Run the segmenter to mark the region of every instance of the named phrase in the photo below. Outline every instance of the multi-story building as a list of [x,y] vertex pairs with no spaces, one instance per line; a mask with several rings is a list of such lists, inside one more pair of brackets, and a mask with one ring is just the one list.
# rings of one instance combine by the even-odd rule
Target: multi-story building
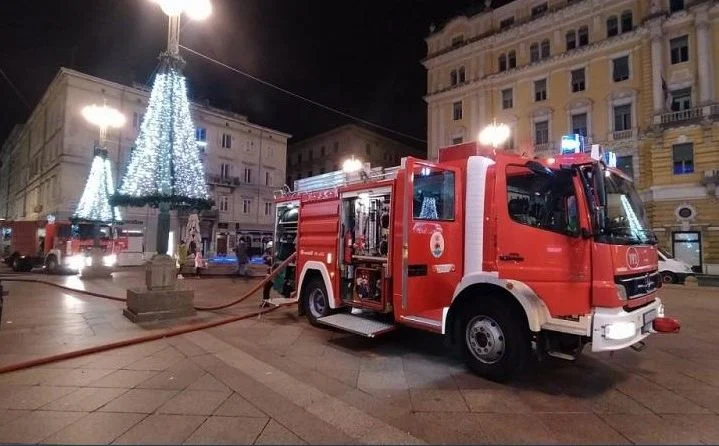
[[287,184],[292,186],[296,180],[342,169],[343,162],[352,157],[376,167],[388,167],[398,165],[402,156],[424,156],[423,152],[355,124],[348,124],[295,143],[291,144],[288,150]]
[[719,5],[716,0],[516,0],[492,10],[489,0],[479,14],[457,16],[427,36],[428,56],[422,61],[428,72],[428,157],[435,158],[439,147],[475,139],[479,131],[494,120],[510,125],[511,136],[503,148],[529,154],[543,155],[558,151],[562,135],[583,134],[586,143],[600,144],[618,154],[618,167],[634,178],[647,203],[650,221],[663,247],[705,272],[719,273],[719,207],[716,188],[719,164],[719,107],[715,85],[719,80]]
[[[84,188],[99,130],[84,120],[80,112],[85,105],[106,103],[126,116],[126,124],[123,128],[108,130],[107,149],[114,168],[114,179],[117,184],[124,172],[149,100],[149,89],[125,86],[62,67],[25,124],[16,127],[4,143],[0,155],[0,217],[11,220],[42,220],[53,214],[59,220],[67,220],[74,211]],[[233,248],[238,235],[245,235],[257,248],[262,238],[272,235],[274,221],[273,191],[281,188],[284,183],[288,134],[253,124],[244,116],[193,102],[191,107],[198,145],[205,166],[208,188],[216,204],[213,210],[202,212],[200,225],[205,251],[223,253]],[[148,208],[121,209],[124,230],[144,235],[144,252],[155,252],[156,210]],[[171,225],[176,243],[182,237],[187,214],[172,212]]]

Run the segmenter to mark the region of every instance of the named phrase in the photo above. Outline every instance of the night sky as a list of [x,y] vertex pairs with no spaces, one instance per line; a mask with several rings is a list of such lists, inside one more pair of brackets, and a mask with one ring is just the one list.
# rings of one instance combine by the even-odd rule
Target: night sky
[[[370,0],[352,1],[306,0],[213,0],[214,14],[205,22],[184,21],[181,44],[306,97],[421,139],[426,139],[426,106],[422,98],[425,92],[426,72],[420,61],[426,54],[425,39],[431,23],[441,24],[446,19],[485,2],[474,0]],[[158,6],[148,0],[15,0],[1,2],[0,67],[33,108],[62,65],[124,84],[137,82],[150,85],[158,54],[166,47],[167,19]],[[292,134],[295,141],[349,122],[349,121],[180,50],[187,63],[186,71],[192,101],[209,100],[211,105],[244,114],[253,122]],[[25,122],[30,112],[4,78],[0,77],[0,138],[4,140],[14,124]],[[422,143],[404,139],[416,147],[424,148]]]

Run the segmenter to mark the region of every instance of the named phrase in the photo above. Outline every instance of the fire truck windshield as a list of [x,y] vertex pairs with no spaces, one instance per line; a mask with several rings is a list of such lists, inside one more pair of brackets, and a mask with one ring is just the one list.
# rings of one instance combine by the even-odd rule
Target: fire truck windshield
[[619,244],[656,244],[656,239],[648,224],[643,203],[632,182],[632,181],[615,172],[604,170],[604,191],[606,204],[603,227],[599,236],[604,243]]

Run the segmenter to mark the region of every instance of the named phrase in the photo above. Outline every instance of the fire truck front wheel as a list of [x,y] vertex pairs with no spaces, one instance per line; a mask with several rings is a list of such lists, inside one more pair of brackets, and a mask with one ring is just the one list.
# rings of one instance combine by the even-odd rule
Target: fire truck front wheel
[[491,301],[468,308],[461,325],[461,336],[463,356],[469,368],[479,375],[495,381],[507,381],[520,373],[524,368],[530,356],[530,343],[526,323],[508,306]]
[[317,277],[313,277],[306,286],[303,298],[305,312],[310,323],[315,326],[321,326],[316,320],[329,315],[331,311],[325,286],[321,278]]

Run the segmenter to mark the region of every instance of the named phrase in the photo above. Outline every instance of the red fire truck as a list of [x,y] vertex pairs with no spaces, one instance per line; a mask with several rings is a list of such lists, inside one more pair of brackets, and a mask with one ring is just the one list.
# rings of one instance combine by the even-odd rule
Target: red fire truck
[[[2,222],[3,231],[9,240],[5,261],[15,271],[29,271],[36,267],[45,267],[48,272],[57,272],[62,269],[78,271],[89,264],[90,260],[89,251],[94,242],[93,231],[93,225],[82,223],[75,225],[69,222],[61,221],[51,221],[8,221]],[[99,243],[105,252],[104,263],[108,266],[114,265],[117,261],[118,254],[128,249],[128,240],[126,236],[118,236],[117,228],[109,225],[102,225]]]
[[313,325],[325,324],[372,338],[404,325],[445,335],[451,344],[460,346],[468,366],[478,374],[497,380],[507,379],[519,372],[533,353],[573,360],[590,342],[593,351],[611,351],[631,347],[639,351],[650,332],[678,332],[680,323],[664,316],[664,308],[657,294],[662,282],[659,274],[654,234],[649,230],[640,198],[628,176],[585,153],[559,154],[555,157],[542,159],[497,152],[473,142],[441,149],[437,163],[406,157],[396,169],[364,169],[350,176],[340,171],[297,181],[295,191],[285,191],[277,196],[277,226],[275,246],[286,254],[290,244],[299,254],[279,289],[296,293],[299,309]]

